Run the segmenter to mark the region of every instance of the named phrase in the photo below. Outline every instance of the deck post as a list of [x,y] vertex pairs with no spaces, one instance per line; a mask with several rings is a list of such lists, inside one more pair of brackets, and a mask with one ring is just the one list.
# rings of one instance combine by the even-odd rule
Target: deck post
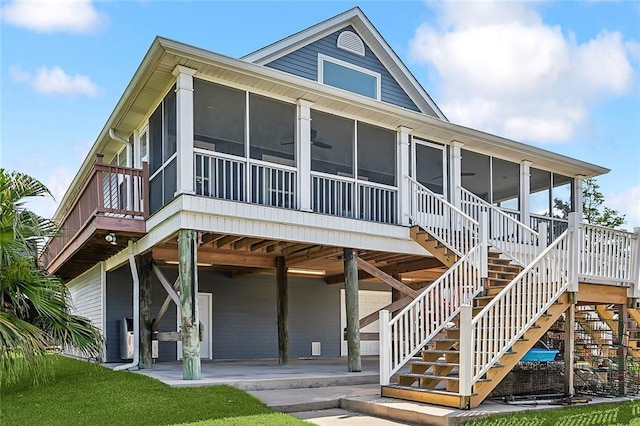
[[460,336],[459,359],[459,391],[461,396],[470,397],[472,393],[473,369],[473,355],[474,351],[472,321],[473,308],[470,304],[466,303],[461,305],[460,316]]
[[574,383],[575,344],[575,304],[571,303],[565,312],[565,327],[564,332],[565,336],[564,343],[564,393],[568,396],[572,396],[575,394]]
[[412,129],[402,126],[397,129],[398,166],[397,164],[398,175],[397,179],[399,192],[399,218],[398,223],[404,226],[409,226],[411,217],[410,188],[409,182],[405,177],[410,175],[410,166],[409,162],[410,154],[410,136]]
[[391,340],[389,330],[390,312],[384,309],[379,311],[379,357],[380,369],[379,373],[380,383],[381,386],[386,386],[390,384],[391,362]]
[[532,162],[527,160],[523,160],[520,165],[520,192],[519,196],[520,208],[520,222],[524,223],[527,226],[531,227],[530,218],[530,170]]
[[348,372],[361,372],[360,340],[359,321],[358,271],[357,253],[354,249],[348,248],[344,248],[344,255],[345,291],[345,297],[348,359]]
[[276,259],[277,297],[277,315],[278,337],[278,361],[280,365],[284,365],[288,364],[289,341],[288,324],[288,284],[287,269],[284,256],[278,256]]
[[303,99],[298,99],[297,103],[298,125],[297,129],[298,135],[296,146],[298,172],[297,175],[297,197],[298,209],[310,212],[312,211],[311,199],[312,195],[310,190],[311,186],[311,115],[311,108],[314,103]]
[[462,186],[461,181],[462,174],[461,155],[461,148],[464,144],[458,141],[453,141],[450,146],[451,167],[450,182],[450,201],[456,208],[461,208],[460,192],[459,189]]
[[197,276],[197,234],[195,230],[181,229],[178,232],[180,295],[180,303],[182,351],[183,380],[199,380],[201,377],[199,323],[197,304],[198,281]]
[[584,213],[583,208],[583,183],[586,176],[578,175],[574,177],[573,193],[572,196],[573,211],[578,214],[578,222],[582,222]]
[[177,189],[176,194],[194,194],[194,155],[193,151],[194,141],[193,78],[196,70],[178,64],[173,70],[172,74],[177,77],[176,84],[176,141],[177,163]]
[[152,252],[137,257],[137,271],[139,278],[139,288],[140,310],[139,320],[140,338],[140,349],[138,365],[139,369],[148,369],[152,367],[152,307],[151,284],[151,278],[153,263]]
[[489,215],[487,211],[480,211],[479,220],[479,241],[481,245],[480,250],[480,278],[484,279],[488,278],[488,264],[489,242]]
[[635,227],[633,231],[635,234],[635,239],[632,240],[633,247],[632,248],[632,280],[633,278],[632,284],[629,290],[631,294],[628,296],[631,298],[636,299],[640,298],[640,227]]
[[617,347],[616,360],[618,371],[618,382],[619,387],[618,392],[619,396],[626,395],[626,383],[625,376],[627,352],[628,341],[627,330],[627,303],[619,304],[618,306],[617,342],[618,346]]
[[568,242],[570,246],[569,252],[571,257],[570,260],[570,270],[569,285],[566,291],[578,293],[579,258],[581,249],[580,232],[579,225],[580,225],[578,213],[569,213],[569,227],[570,233]]

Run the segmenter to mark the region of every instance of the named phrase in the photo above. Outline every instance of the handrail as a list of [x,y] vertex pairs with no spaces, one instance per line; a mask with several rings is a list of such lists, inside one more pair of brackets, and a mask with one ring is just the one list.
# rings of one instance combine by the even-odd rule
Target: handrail
[[568,234],[575,231],[567,230],[547,248],[473,318],[470,325],[471,341],[476,343],[472,366],[473,376],[471,384],[477,382],[512,346],[568,288],[575,273],[571,267],[572,245]]
[[578,261],[580,277],[595,280],[607,280],[616,283],[635,283],[637,279],[636,265],[640,248],[640,240],[637,234],[595,225],[581,223],[578,227],[579,231]]
[[[522,266],[529,264],[538,254],[540,248],[547,245],[541,240],[540,233],[521,222],[462,187],[456,187],[460,193],[461,205],[461,209],[470,216],[478,218],[482,211],[486,211],[490,215],[489,222],[489,243],[501,251],[504,255]],[[546,241],[546,234],[544,237]]]
[[394,374],[413,356],[445,327],[447,323],[451,322],[460,311],[460,306],[464,303],[468,303],[483,290],[482,281],[480,277],[480,262],[481,248],[479,244],[461,258],[432,284],[425,289],[407,306],[389,321],[380,321],[380,346],[381,360],[385,360],[386,365],[381,361],[381,385],[389,384],[390,377]]
[[479,236],[479,222],[447,201],[439,195],[430,190],[411,177],[405,176],[409,183],[408,187],[411,199],[410,217],[413,221],[426,229],[444,245],[459,257],[470,251],[477,244]]

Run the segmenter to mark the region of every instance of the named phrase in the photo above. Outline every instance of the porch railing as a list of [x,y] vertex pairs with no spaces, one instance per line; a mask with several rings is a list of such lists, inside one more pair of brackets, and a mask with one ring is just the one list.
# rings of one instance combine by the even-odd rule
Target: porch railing
[[461,342],[460,352],[472,356],[470,364],[461,361],[460,388],[462,395],[470,395],[472,387],[524,334],[567,289],[576,273],[571,266],[571,258],[573,249],[569,235],[570,231],[566,231],[547,248],[472,319],[470,313],[472,309],[470,305],[464,307],[468,312],[462,318],[471,319],[470,324],[461,322]]
[[581,281],[592,281],[600,283],[604,281],[609,281],[613,284],[633,284],[640,285],[639,280],[638,262],[640,239],[637,234],[589,224],[579,224],[578,251],[579,276]]
[[458,187],[460,196],[461,210],[474,219],[479,220],[480,214],[484,211],[488,212],[489,233],[488,237],[489,243],[501,251],[506,256],[523,266],[528,265],[540,252],[546,245],[546,234],[541,241],[540,234],[519,221],[511,215],[492,205],[464,188]]
[[240,201],[276,207],[296,209],[297,205],[297,170],[293,167],[256,160],[247,160],[223,154],[197,151],[194,155],[195,165],[195,180],[194,185],[196,194],[235,201]]
[[435,236],[444,244],[460,257],[467,253],[478,244],[479,225],[477,220],[448,202],[440,195],[433,192],[409,176],[404,178],[408,180],[408,185],[410,197],[410,215],[414,223],[421,225]]
[[380,385],[388,385],[391,377],[395,373],[426,344],[438,334],[460,311],[460,306],[464,303],[468,303],[482,291],[483,287],[480,275],[481,247],[477,245],[459,260],[397,315],[393,319],[389,320],[389,312],[385,310],[380,311]]
[[147,162],[140,169],[103,164],[102,158],[98,157],[84,185],[71,205],[71,209],[66,213],[60,222],[61,233],[49,241],[43,253],[43,264],[48,265],[81,230],[96,216],[105,216],[126,219],[146,219],[149,213],[148,174]]
[[391,186],[369,182],[364,182],[348,177],[339,176],[317,172],[311,172],[311,207],[314,212],[392,224],[397,223],[397,211],[398,207],[397,196],[397,188]]
[[554,218],[547,216],[542,215],[530,214],[530,227],[538,232],[541,224],[545,224],[547,232],[547,242],[549,243],[555,239],[565,231],[569,226],[569,221],[566,219]]

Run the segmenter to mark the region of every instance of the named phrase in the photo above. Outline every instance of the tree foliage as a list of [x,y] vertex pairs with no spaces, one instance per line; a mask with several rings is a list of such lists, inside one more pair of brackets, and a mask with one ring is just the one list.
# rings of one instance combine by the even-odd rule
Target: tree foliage
[[[604,205],[605,199],[595,178],[588,178],[583,181],[583,188],[582,192],[583,200],[583,216],[586,223],[613,228],[617,228],[623,225],[626,219],[625,215]],[[571,209],[568,203],[558,198],[554,198],[554,214],[566,220]]]
[[56,235],[57,229],[55,223],[36,214],[25,207],[25,203],[30,197],[51,196],[47,188],[40,182],[27,175],[0,169],[0,371],[5,381],[17,378],[23,370],[38,368],[45,360],[45,355],[50,347],[57,346],[74,349],[85,356],[98,356],[101,351],[102,339],[100,332],[85,318],[71,314],[67,288],[61,280],[49,274],[38,266],[38,249],[42,247],[47,239]]

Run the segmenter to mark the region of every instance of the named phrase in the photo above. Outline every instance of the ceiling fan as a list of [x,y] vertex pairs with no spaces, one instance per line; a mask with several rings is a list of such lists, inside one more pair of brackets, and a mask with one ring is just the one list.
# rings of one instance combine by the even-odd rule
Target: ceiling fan
[[[317,132],[317,130],[313,129],[311,129],[311,145],[319,148],[326,149],[331,149],[334,147],[333,146],[327,143],[320,141],[316,140]],[[284,142],[280,144],[282,145],[287,145],[292,144],[295,142],[293,141],[287,141],[289,142]]]

